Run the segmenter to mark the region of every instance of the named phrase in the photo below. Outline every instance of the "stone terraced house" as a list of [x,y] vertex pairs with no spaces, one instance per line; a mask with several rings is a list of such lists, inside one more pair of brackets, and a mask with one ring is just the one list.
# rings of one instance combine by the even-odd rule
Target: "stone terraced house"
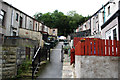
[[2,0],[0,0],[0,80],[6,78],[15,77],[13,76],[17,75],[17,67],[25,60],[27,55],[29,55],[29,57],[32,57],[34,54],[34,47],[37,46],[37,47],[39,46],[43,47],[44,46],[44,42],[47,42],[47,39],[50,34],[50,36],[52,35],[56,36],[57,38],[57,35],[53,35],[56,34],[57,34],[57,31],[54,32],[54,34],[53,33],[52,29],[43,24],[34,18],[28,15],[22,11],[7,3]]
[[86,36],[89,37],[100,38],[105,39],[120,40],[120,30],[119,32],[120,28],[120,0],[111,0],[109,1],[104,5],[94,14],[90,17],[88,21],[87,21],[82,25],[79,26],[76,30],[76,32],[82,32],[88,30],[89,28],[91,32],[90,35],[92,36]]

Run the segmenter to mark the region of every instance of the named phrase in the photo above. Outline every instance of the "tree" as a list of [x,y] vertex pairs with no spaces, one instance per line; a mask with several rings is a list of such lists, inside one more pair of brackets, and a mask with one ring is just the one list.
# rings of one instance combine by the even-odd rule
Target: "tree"
[[78,13],[75,12],[77,11],[69,11],[67,15],[64,15],[64,13],[60,12],[57,10],[56,10],[52,13],[49,12],[44,14],[40,13],[35,14],[34,17],[39,21],[43,23],[47,26],[51,28],[58,28],[58,34],[59,36],[62,35],[66,36],[69,35],[69,34],[75,32],[73,30],[77,28],[77,27],[85,22],[89,17],[90,16],[86,17],[82,17],[84,16],[78,14]]

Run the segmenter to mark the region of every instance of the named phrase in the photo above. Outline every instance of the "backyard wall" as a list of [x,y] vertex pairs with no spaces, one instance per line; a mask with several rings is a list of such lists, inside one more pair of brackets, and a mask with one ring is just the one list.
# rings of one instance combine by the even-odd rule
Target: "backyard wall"
[[120,58],[111,56],[112,57],[108,56],[80,56],[76,55],[75,58],[75,70],[76,78],[118,78],[119,68],[118,70],[119,66],[118,68],[119,63],[118,62],[120,59]]

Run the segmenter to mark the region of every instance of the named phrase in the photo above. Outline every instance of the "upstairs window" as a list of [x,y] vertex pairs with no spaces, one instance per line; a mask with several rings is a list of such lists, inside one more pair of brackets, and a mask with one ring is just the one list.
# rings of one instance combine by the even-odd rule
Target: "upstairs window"
[[18,17],[19,17],[18,13],[16,13],[16,21],[18,21]]
[[119,2],[119,11],[120,9],[120,0]]
[[110,14],[110,5],[108,8],[108,17]]
[[1,10],[0,15],[0,25],[4,26],[5,15],[5,11]]
[[37,22],[36,24],[36,32],[37,30]]
[[20,18],[19,27],[22,28],[22,23],[23,19],[20,15]]
[[16,36],[16,32],[13,32],[13,36]]
[[105,15],[103,14],[105,14],[103,10],[102,15],[103,19],[103,23],[105,23]]
[[114,29],[113,32],[113,40],[117,40],[117,36],[116,29]]
[[55,30],[53,30],[53,34],[55,34]]
[[32,22],[31,20],[29,24],[30,28],[31,30],[32,28]]
[[95,18],[93,18],[93,30],[95,30],[95,25],[96,21],[95,23]]

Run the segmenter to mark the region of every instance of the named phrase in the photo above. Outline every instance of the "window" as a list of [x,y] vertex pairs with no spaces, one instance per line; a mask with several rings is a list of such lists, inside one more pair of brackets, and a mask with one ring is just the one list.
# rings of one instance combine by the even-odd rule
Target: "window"
[[85,25],[86,30],[87,28],[87,26]]
[[120,0],[119,2],[119,11],[120,9]]
[[115,30],[114,28],[113,33],[113,40],[117,40],[116,28]]
[[37,22],[36,24],[36,32],[37,30]]
[[13,32],[13,36],[16,36],[16,32]]
[[95,18],[93,18],[93,30],[95,30]]
[[103,24],[105,21],[104,10],[102,13],[103,19]]
[[17,12],[16,14],[16,21],[18,21],[18,16],[19,16]]
[[108,8],[108,17],[110,14],[110,5]]
[[28,29],[32,29],[32,22],[31,20],[29,24],[30,28]]
[[55,34],[55,30],[53,30],[53,34]]
[[5,16],[5,11],[1,10],[0,17],[0,25],[4,26],[4,22]]
[[96,19],[98,19],[98,15],[96,15]]
[[20,18],[19,27],[22,28],[22,21],[23,19],[20,15]]
[[109,40],[111,40],[111,36],[109,36]]

